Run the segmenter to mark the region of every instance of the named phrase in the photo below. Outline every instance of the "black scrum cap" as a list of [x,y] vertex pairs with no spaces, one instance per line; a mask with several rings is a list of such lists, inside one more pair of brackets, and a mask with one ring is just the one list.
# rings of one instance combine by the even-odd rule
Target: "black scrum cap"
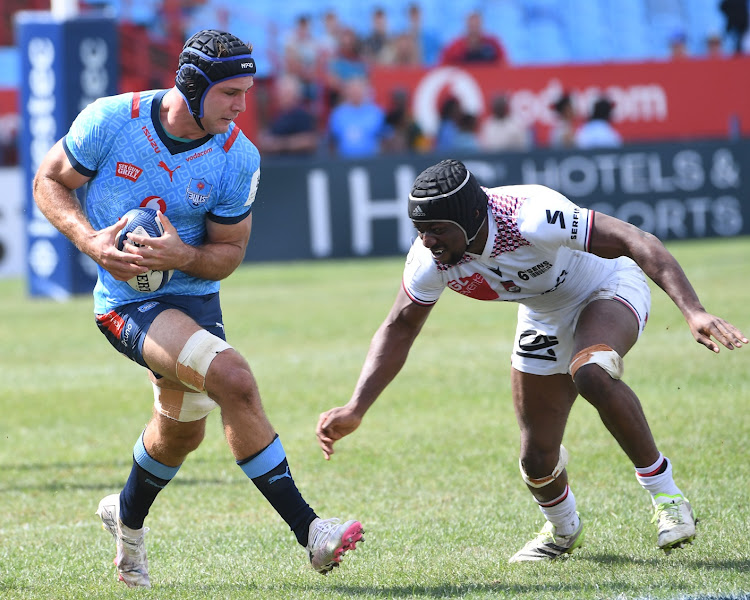
[[201,30],[187,40],[179,57],[179,67],[175,79],[177,88],[183,96],[193,116],[202,129],[200,119],[203,115],[203,104],[208,90],[217,82],[233,78],[254,75],[256,71],[255,61],[251,56],[251,48],[234,35],[219,30]]
[[457,225],[465,232],[467,246],[475,239],[486,217],[488,199],[486,194],[470,171],[458,160],[448,159],[425,169],[416,179],[412,187],[408,203],[409,217],[415,222],[449,221]]

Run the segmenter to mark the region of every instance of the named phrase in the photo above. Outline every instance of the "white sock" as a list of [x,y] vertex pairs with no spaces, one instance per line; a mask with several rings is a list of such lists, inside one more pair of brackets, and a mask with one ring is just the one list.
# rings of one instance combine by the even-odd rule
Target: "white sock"
[[[667,458],[660,453],[658,459],[654,464],[647,467],[640,468],[636,468],[636,477],[641,486],[651,494],[653,505],[657,504],[655,498],[659,495],[682,495],[681,491],[674,482],[672,472],[672,464]],[[656,474],[662,467],[665,461],[667,466],[664,472]]]
[[574,495],[570,488],[567,484],[564,492],[552,501],[543,504],[539,502],[539,507],[545,518],[555,526],[557,535],[565,536],[570,535],[578,529],[580,522],[579,516],[576,512],[576,503]]

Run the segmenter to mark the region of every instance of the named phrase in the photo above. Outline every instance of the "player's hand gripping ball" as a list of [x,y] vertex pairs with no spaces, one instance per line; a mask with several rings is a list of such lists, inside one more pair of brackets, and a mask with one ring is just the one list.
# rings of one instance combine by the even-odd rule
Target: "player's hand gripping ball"
[[[118,250],[122,250],[126,244],[139,246],[126,237],[128,233],[153,237],[159,237],[163,234],[164,230],[155,210],[146,208],[137,208],[129,211],[124,215],[128,220],[126,226],[116,235],[115,244]],[[173,274],[172,270],[164,271],[151,270],[131,278],[127,282],[134,290],[145,293],[157,291],[167,284]]]

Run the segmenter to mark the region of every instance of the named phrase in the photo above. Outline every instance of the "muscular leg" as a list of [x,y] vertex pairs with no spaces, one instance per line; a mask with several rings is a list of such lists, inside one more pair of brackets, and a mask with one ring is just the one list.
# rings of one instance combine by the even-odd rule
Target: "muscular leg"
[[[301,545],[307,546],[310,526],[318,516],[301,496],[294,482],[283,447],[263,409],[257,383],[247,362],[235,349],[227,348],[214,355],[203,375],[203,390],[220,408],[226,439],[238,465],[290,527]],[[166,310],[154,319],[143,345],[143,356],[150,368],[176,385],[181,385],[176,365],[181,353],[192,336],[201,329],[193,319],[178,310]],[[182,423],[160,427],[162,420],[157,420],[151,430],[154,434],[148,438],[149,442],[159,442],[161,455],[176,460],[189,446],[183,443],[192,430],[181,427]],[[202,434],[191,439],[200,444]],[[188,383],[198,386],[197,380]],[[199,348],[196,352],[207,352]]]
[[[273,441],[275,433],[263,410],[257,384],[248,364],[240,354],[231,348],[218,354],[209,367],[205,382],[206,392],[220,407],[227,441],[236,460],[242,460],[259,452]],[[155,319],[144,342],[143,355],[150,367],[178,385],[176,370],[176,358],[191,335],[201,328],[190,318],[175,309],[164,312]],[[165,430],[170,434],[176,434],[180,427]]]
[[[652,465],[660,456],[638,397],[623,381],[614,379],[597,364],[587,364],[579,369],[575,377],[575,384],[579,393],[596,408],[604,424],[636,467]],[[611,300],[597,300],[588,305],[581,313],[576,328],[573,355],[585,348],[598,344],[606,344],[623,357],[637,341],[638,323],[631,310],[619,301]]]
[[[658,531],[657,545],[667,551],[690,541],[695,537],[695,519],[691,506],[673,480],[671,462],[658,451],[639,400],[633,391],[620,380],[613,379],[597,364],[586,364],[575,373],[575,383],[579,392],[598,410],[602,420],[634,465],[638,482],[651,496]],[[605,343],[623,357],[637,340],[637,320],[626,306],[614,300],[600,300],[592,303],[583,310],[578,322],[575,334],[574,353],[593,345]]]
[[[561,444],[569,413],[577,395],[573,382],[567,374],[557,374],[545,376],[528,374],[512,369],[511,379],[515,411],[521,433],[521,466],[527,480],[548,479],[556,472],[560,460]],[[558,556],[572,552],[583,542],[582,525],[577,512],[575,498],[568,485],[567,471],[563,469],[555,479],[540,487],[528,486],[546,520],[545,525],[539,533],[510,558],[511,563],[554,559]]]
[[[180,466],[188,454],[197,448],[203,440],[205,433],[205,418],[196,421],[182,422],[169,418],[154,410],[152,417],[144,431],[143,438],[145,449],[154,459],[167,466],[176,467]],[[150,374],[151,381],[163,389],[171,389],[189,392],[190,390],[181,384],[162,379],[157,379]]]
[[[557,464],[562,440],[569,413],[578,394],[568,374],[559,374],[547,376],[533,375],[512,369],[511,380],[514,408],[520,431],[520,452],[521,462],[527,474],[534,479],[544,477],[551,474]],[[528,487],[532,494],[540,503],[548,502],[560,496],[565,490],[567,483],[567,473],[564,469],[560,476],[550,484],[539,488]]]

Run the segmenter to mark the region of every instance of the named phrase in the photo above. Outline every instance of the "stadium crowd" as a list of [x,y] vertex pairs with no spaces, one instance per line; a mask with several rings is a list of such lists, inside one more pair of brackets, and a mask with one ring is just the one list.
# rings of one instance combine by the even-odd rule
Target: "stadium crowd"
[[[256,79],[258,144],[264,155],[366,157],[385,153],[460,150],[495,151],[524,151],[538,144],[533,130],[516,119],[509,99],[502,94],[487,100],[490,110],[484,115],[467,114],[452,97],[441,106],[441,126],[436,135],[424,135],[410,112],[411,101],[406,91],[395,92],[387,103],[375,101],[369,74],[374,66],[426,68],[460,64],[529,65],[689,59],[749,53],[748,0],[634,0],[623,4],[607,0],[478,0],[442,7],[432,0],[403,4],[392,0],[342,1],[333,5],[296,0],[279,3],[263,0],[249,4],[235,0],[150,0],[142,3],[123,0],[80,1],[82,10],[111,10],[118,20],[121,37],[136,54],[121,62],[121,91],[143,87],[170,87],[173,77],[166,59],[193,31],[205,27],[236,31],[253,43],[258,66]],[[591,147],[591,141],[579,142],[578,129],[592,125],[579,115],[572,120],[554,106],[558,129],[570,131],[549,145]],[[599,130],[612,127],[603,97],[595,119],[593,108],[588,120],[597,122]],[[616,145],[619,135],[612,133],[592,138]],[[44,8],[50,1],[35,0],[33,8]],[[10,151],[1,153],[6,162],[16,155]],[[3,145],[10,148],[15,140],[3,138]],[[12,22],[0,24],[7,34]],[[155,68],[144,71],[144,62]],[[13,37],[0,32],[0,39]]]

